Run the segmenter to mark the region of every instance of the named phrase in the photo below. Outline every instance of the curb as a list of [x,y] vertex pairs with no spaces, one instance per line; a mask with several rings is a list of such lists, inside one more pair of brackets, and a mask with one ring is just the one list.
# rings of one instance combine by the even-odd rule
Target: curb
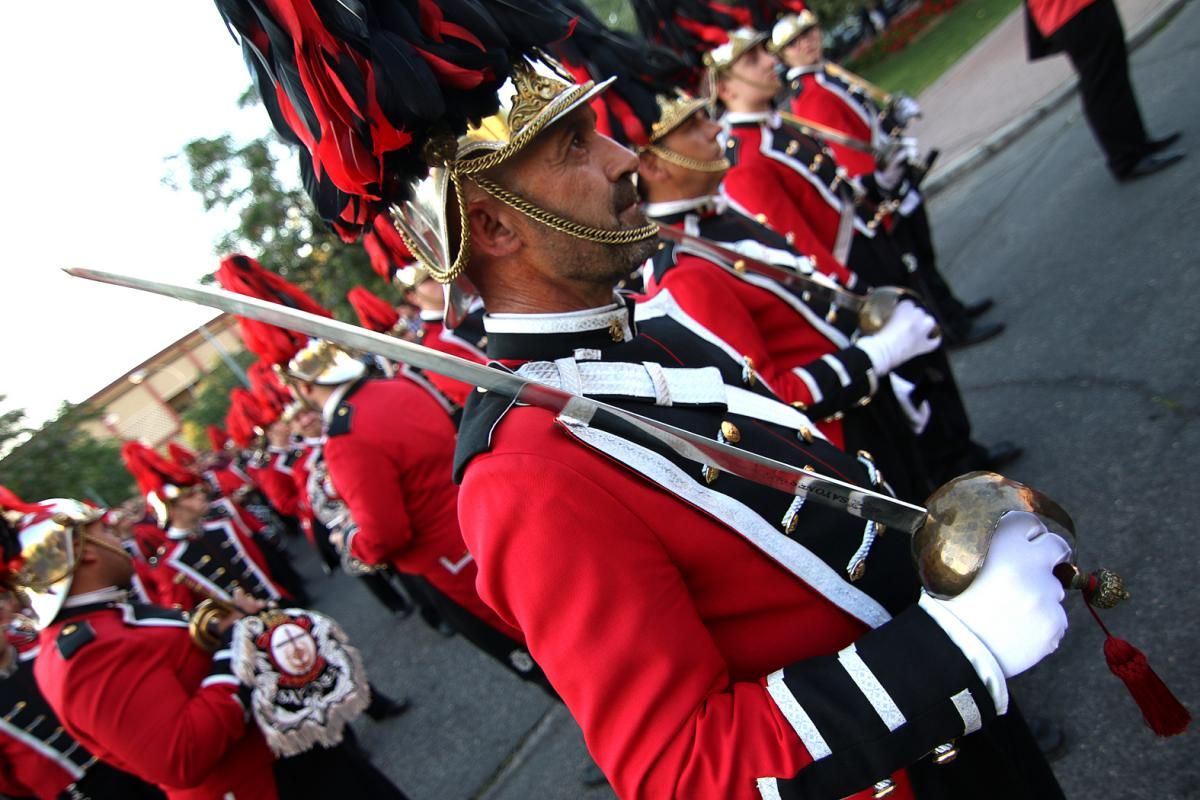
[[[1023,115],[1012,121],[926,179],[922,184],[922,194],[927,198],[933,197],[1013,143],[1038,122],[1065,103],[1077,91],[1078,79],[1073,77],[1050,92]],[[1149,40],[1163,23],[1178,12],[1190,0],[1171,0],[1141,21],[1127,38],[1127,48],[1131,53]]]

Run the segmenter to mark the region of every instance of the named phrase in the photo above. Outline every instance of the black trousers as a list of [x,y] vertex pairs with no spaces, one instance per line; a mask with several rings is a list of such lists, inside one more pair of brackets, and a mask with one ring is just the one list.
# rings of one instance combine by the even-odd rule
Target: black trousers
[[1118,177],[1126,174],[1148,151],[1148,138],[1129,76],[1128,58],[1123,27],[1113,0],[1095,0],[1047,38],[1052,46],[1066,53],[1078,73],[1084,113],[1096,139],[1106,154],[1108,167]]

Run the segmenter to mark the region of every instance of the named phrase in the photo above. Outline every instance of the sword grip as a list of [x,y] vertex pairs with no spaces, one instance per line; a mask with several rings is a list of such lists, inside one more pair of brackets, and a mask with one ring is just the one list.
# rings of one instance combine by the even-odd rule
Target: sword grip
[[1104,567],[1085,574],[1075,564],[1061,564],[1055,571],[1055,576],[1062,582],[1064,589],[1082,592],[1088,604],[1100,609],[1110,609],[1131,598],[1131,594],[1126,590],[1123,578],[1117,573]]

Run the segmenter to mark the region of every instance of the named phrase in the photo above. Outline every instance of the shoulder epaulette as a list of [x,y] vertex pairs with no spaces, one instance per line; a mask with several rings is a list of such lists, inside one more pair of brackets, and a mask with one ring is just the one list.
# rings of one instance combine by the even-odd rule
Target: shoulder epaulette
[[95,631],[87,620],[75,622],[69,622],[62,627],[56,639],[56,645],[63,660],[69,660],[83,647],[93,641],[96,637]]
[[740,149],[740,141],[737,137],[730,135],[727,139],[725,146],[724,156],[729,161],[732,166],[736,166],[738,164]]
[[327,437],[333,437],[350,433],[351,429],[351,420],[353,412],[353,407],[346,402],[342,402],[333,413],[331,422],[329,424],[327,432]]

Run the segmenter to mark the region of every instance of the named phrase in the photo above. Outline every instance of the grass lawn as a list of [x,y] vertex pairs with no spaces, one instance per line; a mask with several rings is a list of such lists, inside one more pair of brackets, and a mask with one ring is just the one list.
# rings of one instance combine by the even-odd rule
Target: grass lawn
[[[1020,5],[1020,0],[964,0],[957,6],[936,20],[904,49],[862,70],[862,76],[890,91],[900,91],[915,97],[951,67],[978,42]],[[848,67],[854,69],[852,62]]]

